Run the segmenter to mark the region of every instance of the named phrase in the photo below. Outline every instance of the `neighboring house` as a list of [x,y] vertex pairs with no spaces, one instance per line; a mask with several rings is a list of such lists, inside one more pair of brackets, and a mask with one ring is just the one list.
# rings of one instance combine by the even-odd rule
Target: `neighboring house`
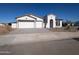
[[60,19],[56,19],[56,16],[52,14],[49,14],[43,17],[39,17],[35,15],[31,14],[27,14],[29,15],[25,15],[17,17],[16,18],[16,23],[15,24],[13,23],[12,22],[13,26],[11,27],[16,28],[61,28],[62,26],[62,20]]
[[74,25],[79,27],[79,21],[76,21]]
[[3,23],[0,23],[0,26],[5,26],[7,24]]
[[17,23],[16,22],[12,22],[7,24],[13,28],[17,28],[16,25],[17,27]]
[[62,25],[63,27],[70,26],[75,26],[76,23],[71,21],[63,21]]
[[13,22],[11,25],[12,28],[16,28],[17,24],[16,22]]

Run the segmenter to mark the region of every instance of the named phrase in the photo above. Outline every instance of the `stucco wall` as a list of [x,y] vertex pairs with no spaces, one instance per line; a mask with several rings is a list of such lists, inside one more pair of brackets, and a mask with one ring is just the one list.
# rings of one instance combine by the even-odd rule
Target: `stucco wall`
[[16,23],[12,23],[11,27],[14,28],[16,28]]
[[61,28],[62,26],[62,21],[60,19],[60,25],[55,27],[56,28]]
[[50,21],[52,18],[53,22],[53,28],[57,27],[56,26],[56,20],[55,20],[56,18],[57,17],[51,14],[47,16],[47,23],[46,28],[50,28]]

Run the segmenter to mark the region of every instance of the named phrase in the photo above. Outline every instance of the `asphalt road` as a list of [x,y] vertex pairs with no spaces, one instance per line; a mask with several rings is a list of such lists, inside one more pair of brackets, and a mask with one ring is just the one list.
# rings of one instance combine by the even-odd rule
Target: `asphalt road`
[[20,55],[18,54],[23,55],[78,55],[79,53],[79,32],[52,32],[46,29],[17,29],[11,32],[7,35],[0,36],[0,54],[4,54],[2,55],[6,54],[17,55],[15,54]]

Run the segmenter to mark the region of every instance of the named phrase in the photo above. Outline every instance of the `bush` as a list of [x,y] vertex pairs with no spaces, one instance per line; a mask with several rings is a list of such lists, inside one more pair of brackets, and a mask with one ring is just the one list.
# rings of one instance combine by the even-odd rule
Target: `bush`
[[6,25],[5,28],[9,31],[13,30],[12,29],[11,26]]
[[6,26],[0,26],[0,34],[3,34],[8,33],[13,29],[9,26],[5,25]]
[[66,31],[72,32],[76,32],[78,30],[74,27],[76,26],[67,25],[65,28]]

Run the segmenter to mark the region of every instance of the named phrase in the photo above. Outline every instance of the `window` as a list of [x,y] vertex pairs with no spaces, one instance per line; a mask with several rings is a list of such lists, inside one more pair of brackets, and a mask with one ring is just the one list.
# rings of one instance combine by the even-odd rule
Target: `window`
[[60,26],[60,21],[58,20],[56,20],[56,26]]

